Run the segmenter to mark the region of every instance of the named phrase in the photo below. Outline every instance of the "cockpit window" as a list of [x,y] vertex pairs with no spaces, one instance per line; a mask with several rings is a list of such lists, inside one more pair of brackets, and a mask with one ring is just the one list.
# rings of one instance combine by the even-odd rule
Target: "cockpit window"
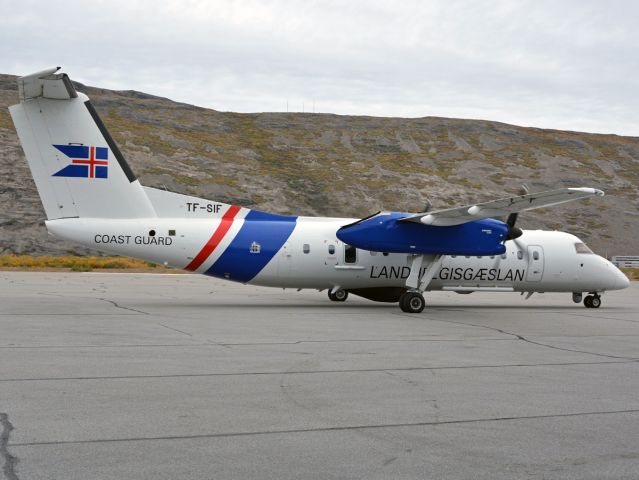
[[592,250],[584,243],[578,242],[580,243],[575,243],[575,247],[576,253],[581,254],[593,254]]

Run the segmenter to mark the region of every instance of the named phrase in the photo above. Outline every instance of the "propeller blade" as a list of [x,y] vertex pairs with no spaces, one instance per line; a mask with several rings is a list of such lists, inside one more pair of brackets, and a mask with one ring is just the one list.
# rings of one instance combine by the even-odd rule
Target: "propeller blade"
[[524,233],[521,229],[515,226],[518,217],[518,213],[511,213],[508,217],[506,223],[508,227],[508,231],[506,237],[504,241],[513,240],[520,237]]
[[523,232],[520,228],[516,227],[512,226],[514,227],[509,227],[505,240],[506,241],[510,240],[514,240],[520,237],[523,233]]

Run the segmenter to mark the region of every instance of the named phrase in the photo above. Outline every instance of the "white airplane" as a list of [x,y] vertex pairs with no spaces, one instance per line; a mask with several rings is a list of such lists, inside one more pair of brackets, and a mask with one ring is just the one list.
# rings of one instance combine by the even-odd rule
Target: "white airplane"
[[[483,203],[422,213],[380,212],[363,219],[321,218],[278,215],[141,186],[86,95],[77,92],[66,74],[58,72],[59,66],[18,79],[20,103],[9,108],[47,216],[46,227],[51,234],[100,251],[127,256],[247,284],[287,288],[328,290],[330,300],[345,301],[350,293],[375,301],[398,302],[404,312],[419,313],[425,308],[424,291],[445,290],[466,294],[479,291],[528,293],[526,299],[535,292],[570,292],[575,303],[583,302],[586,307],[599,308],[602,292],[626,288],[629,284],[627,277],[607,260],[593,253],[577,236],[557,231],[523,231],[515,226],[518,212],[604,194],[595,188],[565,188],[539,193],[519,195]],[[506,222],[490,218],[509,215]]]

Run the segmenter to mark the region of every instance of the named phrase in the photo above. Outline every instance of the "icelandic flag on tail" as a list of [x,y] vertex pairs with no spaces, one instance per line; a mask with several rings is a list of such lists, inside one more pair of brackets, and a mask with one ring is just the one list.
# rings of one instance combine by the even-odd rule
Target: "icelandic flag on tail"
[[97,178],[107,179],[108,175],[108,147],[101,147],[77,145],[52,145],[70,159],[71,163],[52,175],[62,177]]

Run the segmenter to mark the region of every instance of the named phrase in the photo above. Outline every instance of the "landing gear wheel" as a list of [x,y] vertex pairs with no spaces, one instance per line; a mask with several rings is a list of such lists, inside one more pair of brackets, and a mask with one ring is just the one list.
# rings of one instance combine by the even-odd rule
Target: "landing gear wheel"
[[328,292],[328,296],[331,301],[342,302],[344,302],[348,297],[348,291],[341,289],[340,289],[333,293],[330,289]]
[[412,291],[408,291],[401,295],[399,302],[399,305],[402,311],[408,313],[418,313],[422,312],[425,307],[425,301],[423,296],[420,292]]
[[595,294],[594,295],[590,295],[586,296],[584,300],[584,304],[586,308],[599,308],[601,305],[601,298],[599,295]]
[[585,307],[588,308],[593,308],[592,302],[593,298],[593,296],[589,295],[585,297],[583,302]]

